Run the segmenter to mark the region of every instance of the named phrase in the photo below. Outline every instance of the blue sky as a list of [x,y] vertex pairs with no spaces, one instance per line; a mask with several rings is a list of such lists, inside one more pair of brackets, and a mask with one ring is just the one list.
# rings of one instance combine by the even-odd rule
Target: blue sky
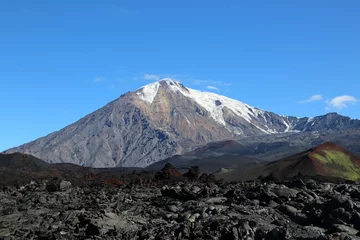
[[335,111],[353,118],[360,118],[359,88],[360,84],[360,2],[356,0],[340,1],[327,0],[277,1],[214,1],[208,0],[156,1],[113,1],[68,1],[17,1],[1,0],[0,5],[0,133],[0,151],[30,141],[66,126],[128,91],[132,91],[162,77],[172,77],[192,88],[216,92],[239,100],[259,108],[285,115],[300,116],[315,116]]

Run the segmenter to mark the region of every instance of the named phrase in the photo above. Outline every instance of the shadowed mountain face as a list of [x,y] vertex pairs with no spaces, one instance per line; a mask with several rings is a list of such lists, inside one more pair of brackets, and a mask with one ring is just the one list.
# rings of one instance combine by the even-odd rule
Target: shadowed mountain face
[[8,154],[1,154],[0,152],[0,167],[3,168],[24,169],[33,170],[31,171],[37,170],[50,168],[48,167],[51,165],[33,156],[25,154],[18,153]]
[[85,166],[98,167],[145,167],[174,155],[186,153],[198,147],[211,142],[252,136],[256,137],[281,133],[290,133],[315,131],[340,130],[360,128],[360,121],[334,114],[329,114],[314,118],[306,118],[286,117],[252,107],[244,103],[213,93],[202,92],[188,88],[180,83],[168,78],[123,95],[109,104],[74,123],[58,131],[18,147],[6,151],[6,153],[19,152],[31,154],[50,163],[72,163]]
[[312,146],[316,146],[328,142],[334,142],[334,143],[344,147],[355,154],[360,156],[360,142],[357,140],[360,139],[360,129],[344,129],[342,130],[321,131],[277,134],[243,138],[238,140],[240,143],[253,151],[252,157],[254,157],[268,161],[277,160],[307,150]]
[[0,186],[5,186],[10,183],[12,184],[16,182],[25,183],[35,178],[42,178],[46,176],[48,177],[51,176],[50,169],[51,165],[33,156],[25,154],[17,153],[10,154],[0,154]]
[[212,173],[216,171],[221,168],[239,168],[254,165],[264,161],[250,156],[255,153],[251,149],[233,140],[226,140],[228,141],[214,142],[210,143],[204,146],[198,148],[190,152],[183,155],[174,156],[150,165],[147,169],[154,170],[158,170],[162,168],[165,164],[170,163],[179,169],[189,168],[193,166],[198,166],[202,172],[208,173]]
[[[35,157],[27,154],[17,153],[10,154],[0,154],[0,187],[5,186],[11,186],[20,184],[26,184],[33,180],[37,181],[57,179],[64,179],[71,180],[73,184],[78,185],[101,184],[105,183],[108,184],[112,184],[133,176],[130,174],[135,170],[139,170],[134,168],[102,168],[104,169],[84,167],[73,164],[66,163],[50,164]],[[142,177],[147,177],[145,173]]]
[[360,179],[360,158],[344,148],[333,143],[326,143],[311,149],[289,157],[285,158],[281,160],[268,163],[259,164],[253,167],[248,168],[244,170],[240,169],[233,169],[225,173],[219,173],[219,177],[229,180],[251,180],[264,177],[270,177],[277,180],[281,180],[299,175],[313,176],[318,175],[349,180],[356,180]]
[[221,168],[233,169],[238,168],[242,168],[262,162],[268,162],[284,158],[307,150],[312,146],[318,145],[330,141],[334,141],[335,143],[345,147],[358,155],[360,154],[360,130],[350,129],[352,130],[332,131],[312,132],[290,133],[275,134],[252,137],[247,137],[236,140],[231,140],[209,143],[183,155],[174,156],[153,164],[148,167],[150,169],[161,169],[166,163],[170,163],[179,168],[186,168],[197,165],[203,172],[214,172]]

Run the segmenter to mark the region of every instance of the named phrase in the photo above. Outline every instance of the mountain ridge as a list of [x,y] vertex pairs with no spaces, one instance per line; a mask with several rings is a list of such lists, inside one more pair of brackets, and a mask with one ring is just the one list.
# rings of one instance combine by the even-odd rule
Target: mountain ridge
[[112,101],[103,107],[89,114],[72,124],[60,130],[26,144],[4,151],[8,153],[16,151],[31,154],[51,163],[67,162],[92,167],[145,167],[151,164],[175,155],[185,153],[199,146],[212,142],[249,136],[257,136],[287,132],[320,131],[334,129],[360,128],[360,121],[351,119],[337,114],[329,114],[312,118],[304,118],[281,116],[214,93],[202,92],[188,88],[179,82],[169,79],[164,79],[157,82],[149,84],[133,92],[129,92]]

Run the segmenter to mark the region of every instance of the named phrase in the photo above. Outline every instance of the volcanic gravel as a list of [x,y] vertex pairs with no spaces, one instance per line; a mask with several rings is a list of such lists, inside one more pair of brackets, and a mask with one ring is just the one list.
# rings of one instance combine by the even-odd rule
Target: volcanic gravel
[[360,239],[360,187],[354,184],[340,184],[319,182],[311,180],[296,180],[279,183],[259,182],[235,183],[206,183],[198,181],[188,182],[175,182],[168,185],[163,185],[150,181],[146,183],[124,184],[120,186],[76,187],[65,181],[54,183],[46,181],[30,183],[19,188],[7,187],[0,191],[0,239],[198,239],[257,239],[274,240],[281,239]]

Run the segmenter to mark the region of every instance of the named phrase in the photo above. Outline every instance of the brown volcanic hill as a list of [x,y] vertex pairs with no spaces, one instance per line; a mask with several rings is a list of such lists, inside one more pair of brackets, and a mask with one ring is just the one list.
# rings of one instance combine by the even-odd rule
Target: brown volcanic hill
[[6,154],[0,154],[0,186],[6,186],[16,184],[23,184],[27,183],[31,180],[36,179],[43,179],[47,177],[53,177],[57,175],[51,169],[49,164],[33,156],[16,152],[18,153]]
[[1,154],[0,152],[0,167],[12,168],[17,169],[40,170],[48,169],[51,165],[42,160],[31,155],[19,153],[17,151],[16,153],[8,154]]
[[356,180],[360,179],[360,158],[342,147],[333,143],[328,142],[320,145],[309,150],[277,161],[263,164],[259,164],[253,167],[248,168],[244,170],[234,170],[230,172],[223,173],[219,173],[218,177],[227,180],[252,180],[270,176],[277,180],[281,180],[299,175],[312,176],[319,175],[329,177],[339,178],[349,180]]
[[121,183],[125,176],[130,175],[133,171],[139,169],[131,168],[102,168],[104,169],[84,167],[69,163],[50,164],[42,160],[31,155],[19,153],[5,154],[0,154],[0,187],[3,186],[23,185],[28,183],[32,180],[38,181],[47,180],[51,180],[54,178],[65,179],[70,181],[76,185],[81,185],[93,183],[101,183],[115,185]]

